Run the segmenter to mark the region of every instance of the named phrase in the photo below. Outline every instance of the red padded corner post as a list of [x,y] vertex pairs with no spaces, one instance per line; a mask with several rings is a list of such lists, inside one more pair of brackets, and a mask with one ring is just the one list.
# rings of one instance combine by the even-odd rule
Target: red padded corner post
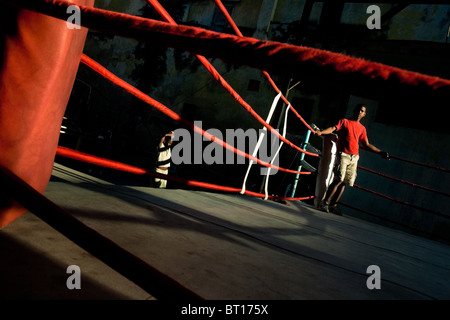
[[[54,18],[46,15],[3,5],[1,14],[8,19],[2,19],[4,25],[0,29],[0,163],[40,192],[44,192],[50,179],[60,132],[61,123],[77,72],[88,29],[68,28],[66,21]],[[0,227],[4,227],[25,214],[27,210],[3,194],[0,197]],[[93,6],[94,0],[76,0],[74,4]],[[1,181],[3,189],[7,189],[7,181]]]

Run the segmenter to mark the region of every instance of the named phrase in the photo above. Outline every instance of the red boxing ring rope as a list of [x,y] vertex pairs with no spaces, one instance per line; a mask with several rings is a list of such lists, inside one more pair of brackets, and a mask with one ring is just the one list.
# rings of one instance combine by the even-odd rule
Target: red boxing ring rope
[[[291,142],[281,135],[260,116],[253,109],[228,83],[217,71],[205,57],[200,55],[196,55],[196,56],[204,66],[211,74],[233,98],[243,106],[245,110],[251,114],[254,118],[268,129],[271,133],[275,134],[278,138],[292,147],[303,153],[313,156],[318,156],[317,154],[313,153],[307,151],[302,149]],[[178,25],[175,21],[159,3],[158,1],[154,0],[147,0],[148,3],[152,4],[158,13],[169,23],[173,25]]]
[[[182,25],[172,25],[168,23],[80,5],[81,19],[81,24],[90,29],[109,34],[137,39],[143,41],[150,41],[157,44],[181,49],[206,56],[210,56],[234,63],[246,65],[263,70],[287,74],[299,74],[312,77],[317,75],[357,84],[366,84],[373,89],[388,90],[393,87],[407,89],[412,93],[421,94],[450,94],[450,80],[409,71],[386,65],[323,50],[270,41],[263,41],[252,38],[235,36]],[[66,20],[67,16],[66,9],[72,4],[66,1],[58,0],[3,0],[14,6],[19,6],[61,19]]]
[[390,158],[402,161],[413,164],[441,171],[448,173],[450,173],[450,169],[445,168],[431,165],[429,164],[424,163],[415,161],[392,155],[390,155]]
[[[131,173],[138,175],[148,175],[159,178],[180,183],[188,186],[204,188],[221,191],[238,193],[242,190],[238,188],[224,186],[203,182],[185,179],[150,171],[130,165],[80,152],[69,148],[58,146],[56,154],[65,157],[84,162],[100,166]],[[269,196],[269,199],[276,200],[282,200],[301,201],[311,199],[314,197],[312,196],[291,198],[287,197]],[[245,194],[252,196],[265,198],[264,194],[254,192],[250,191],[246,191]]]
[[254,161],[261,165],[282,171],[299,174],[312,174],[309,172],[305,172],[282,168],[261,160],[234,147],[207,132],[193,123],[183,118],[159,102],[153,99],[128,83],[113,74],[105,68],[84,54],[83,54],[80,61],[102,76],[106,79],[119,86],[131,94],[175,120],[179,122],[187,128],[191,128],[208,139],[239,155]]
[[358,166],[359,169],[375,174],[379,175],[386,178],[400,182],[414,187],[432,192],[443,195],[449,197],[450,197],[450,193],[448,193],[432,189],[428,187],[420,185],[404,180],[387,175],[370,169],[364,167]]
[[450,218],[450,216],[436,211],[425,208],[409,203],[408,202],[396,199],[383,194],[366,188],[355,184],[354,187],[359,189],[376,195],[394,202],[409,206],[416,209],[434,214],[435,215],[440,216],[446,218]]
[[[221,0],[214,0],[216,4],[223,14],[235,32],[239,37],[243,37],[243,35],[237,26],[234,22],[227,10],[224,6]],[[310,131],[314,133],[316,132],[291,105],[290,109],[303,123]],[[270,76],[266,71],[261,71],[275,90],[276,92],[280,92],[280,90]],[[281,97],[286,104],[290,106],[290,103],[284,95],[282,93]],[[146,0],[149,2],[154,2],[157,0]]]

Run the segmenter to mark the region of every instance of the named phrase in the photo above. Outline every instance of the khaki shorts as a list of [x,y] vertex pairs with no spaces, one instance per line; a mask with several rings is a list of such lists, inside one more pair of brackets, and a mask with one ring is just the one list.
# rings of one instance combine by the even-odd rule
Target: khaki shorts
[[357,173],[357,166],[359,158],[359,155],[353,155],[342,152],[338,154],[335,170],[335,178],[339,180],[344,182],[347,186],[353,186],[356,179]]

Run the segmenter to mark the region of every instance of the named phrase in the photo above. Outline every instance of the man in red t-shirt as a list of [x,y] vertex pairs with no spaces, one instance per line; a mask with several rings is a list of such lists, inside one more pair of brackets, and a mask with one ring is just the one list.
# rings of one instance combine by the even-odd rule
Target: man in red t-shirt
[[316,132],[319,136],[325,134],[330,134],[336,131],[338,136],[337,147],[337,155],[334,180],[330,185],[320,206],[322,210],[327,212],[334,211],[346,185],[353,186],[357,173],[357,165],[359,158],[359,145],[371,152],[379,154],[384,158],[389,159],[388,153],[381,150],[369,143],[367,135],[366,128],[360,122],[362,118],[366,115],[366,106],[359,104],[354,108],[352,117],[348,119],[342,119],[334,126]]

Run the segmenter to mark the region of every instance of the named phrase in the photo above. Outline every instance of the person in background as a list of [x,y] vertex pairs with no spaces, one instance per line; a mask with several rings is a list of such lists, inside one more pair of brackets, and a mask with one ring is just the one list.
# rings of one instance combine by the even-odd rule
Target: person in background
[[[158,173],[167,175],[171,164],[171,147],[173,140],[173,130],[163,136],[160,141],[158,147],[158,157],[156,165],[156,172]],[[167,188],[167,180],[159,178],[155,178],[155,183],[156,187],[161,188]]]
[[335,170],[334,180],[328,188],[324,198],[320,205],[320,209],[326,212],[332,212],[337,213],[336,209],[339,201],[344,191],[346,185],[353,186],[355,180],[357,175],[357,168],[359,157],[359,146],[367,150],[378,154],[384,158],[389,160],[389,154],[369,143],[367,135],[366,129],[360,122],[366,115],[366,106],[362,104],[357,104],[354,109],[352,116],[348,119],[340,119],[337,124],[326,129],[317,131],[318,136],[335,132],[338,136],[337,147],[337,156]]

